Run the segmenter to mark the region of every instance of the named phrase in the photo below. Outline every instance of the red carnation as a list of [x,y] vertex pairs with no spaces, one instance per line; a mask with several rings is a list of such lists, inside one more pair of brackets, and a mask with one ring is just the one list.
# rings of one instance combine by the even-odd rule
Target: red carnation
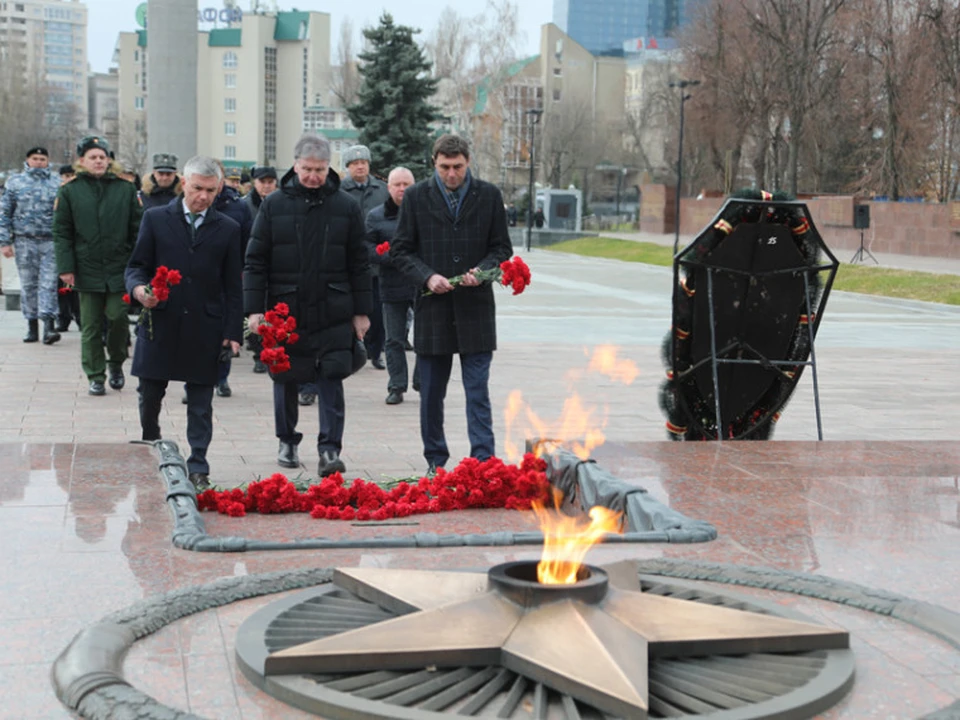
[[390,248],[390,242],[384,242],[377,245],[376,250],[377,254],[381,256],[389,252]]

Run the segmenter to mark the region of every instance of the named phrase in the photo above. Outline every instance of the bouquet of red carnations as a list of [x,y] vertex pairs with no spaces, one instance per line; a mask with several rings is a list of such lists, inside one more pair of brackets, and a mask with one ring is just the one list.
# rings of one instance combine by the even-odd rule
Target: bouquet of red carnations
[[[157,267],[155,274],[150,283],[145,288],[146,294],[154,296],[161,302],[168,300],[171,287],[179,284],[183,278],[179,270],[172,270],[162,265]],[[138,325],[147,324],[149,337],[153,340],[153,330],[151,309],[143,307],[138,320]],[[130,305],[131,299],[129,294],[124,294],[122,300]]]
[[[514,296],[521,293],[531,284],[531,272],[528,266],[518,255],[510,260],[505,261],[497,267],[486,270],[479,270],[473,273],[480,282],[497,282],[506,287],[512,287]],[[464,274],[449,278],[449,282],[455,287],[463,284]],[[424,295],[434,294],[428,291]]]
[[289,306],[285,303],[280,302],[275,305],[273,309],[266,312],[263,321],[258,328],[263,344],[263,349],[260,354],[260,361],[266,364],[270,373],[281,373],[290,370],[290,359],[283,345],[295,344],[299,339],[299,335],[294,331],[297,326],[296,319],[289,315]]

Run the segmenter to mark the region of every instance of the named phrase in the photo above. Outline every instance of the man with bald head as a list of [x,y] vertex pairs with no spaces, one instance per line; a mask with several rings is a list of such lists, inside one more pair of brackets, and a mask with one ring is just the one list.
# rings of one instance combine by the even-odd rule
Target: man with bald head
[[[396,231],[400,207],[406,189],[416,182],[411,170],[398,166],[389,173],[387,186],[388,196],[385,202],[373,208],[366,217],[367,243],[371,264],[380,268],[380,292],[385,333],[385,352],[388,377],[386,404],[393,405],[401,403],[408,386],[408,368],[405,354],[406,324],[408,309],[412,308],[417,288],[393,263],[390,252],[381,255],[376,252],[377,245],[392,242]],[[413,387],[416,391],[419,387],[418,368],[414,367]]]

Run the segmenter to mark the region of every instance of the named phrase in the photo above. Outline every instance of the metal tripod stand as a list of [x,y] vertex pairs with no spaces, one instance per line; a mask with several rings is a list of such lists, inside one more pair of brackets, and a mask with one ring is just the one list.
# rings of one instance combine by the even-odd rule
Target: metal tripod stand
[[865,247],[864,238],[864,231],[861,227],[860,238],[860,246],[851,259],[850,264],[865,263],[865,256],[868,256],[876,265],[880,265],[877,260],[870,251],[870,250]]

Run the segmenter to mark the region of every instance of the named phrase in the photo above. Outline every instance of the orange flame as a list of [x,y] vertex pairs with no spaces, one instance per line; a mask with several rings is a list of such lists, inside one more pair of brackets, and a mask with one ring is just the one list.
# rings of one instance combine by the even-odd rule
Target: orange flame
[[[551,511],[539,503],[532,503],[533,510],[539,520],[544,537],[544,550],[537,569],[538,581],[542,584],[572,584],[577,582],[583,559],[591,547],[609,533],[621,533],[621,514],[601,506],[592,507],[589,512],[589,523],[582,518],[568,516],[556,509]],[[554,503],[558,505],[561,494],[554,490]]]
[[[559,418],[554,422],[546,422],[524,401],[522,393],[515,389],[509,395],[505,409],[506,436],[505,441],[506,458],[514,462],[519,461],[524,452],[513,439],[514,430],[519,430],[527,439],[534,438],[539,441],[533,452],[539,457],[551,447],[564,446],[583,460],[589,458],[593,449],[603,444],[606,438],[604,433],[607,423],[607,411],[605,407],[601,410],[586,406],[577,393],[573,391],[564,402]],[[633,360],[617,358],[617,347],[607,345],[595,347],[585,372],[599,373],[619,382],[631,384],[640,373]],[[582,378],[584,371],[572,370],[567,375],[567,379],[571,384]]]

